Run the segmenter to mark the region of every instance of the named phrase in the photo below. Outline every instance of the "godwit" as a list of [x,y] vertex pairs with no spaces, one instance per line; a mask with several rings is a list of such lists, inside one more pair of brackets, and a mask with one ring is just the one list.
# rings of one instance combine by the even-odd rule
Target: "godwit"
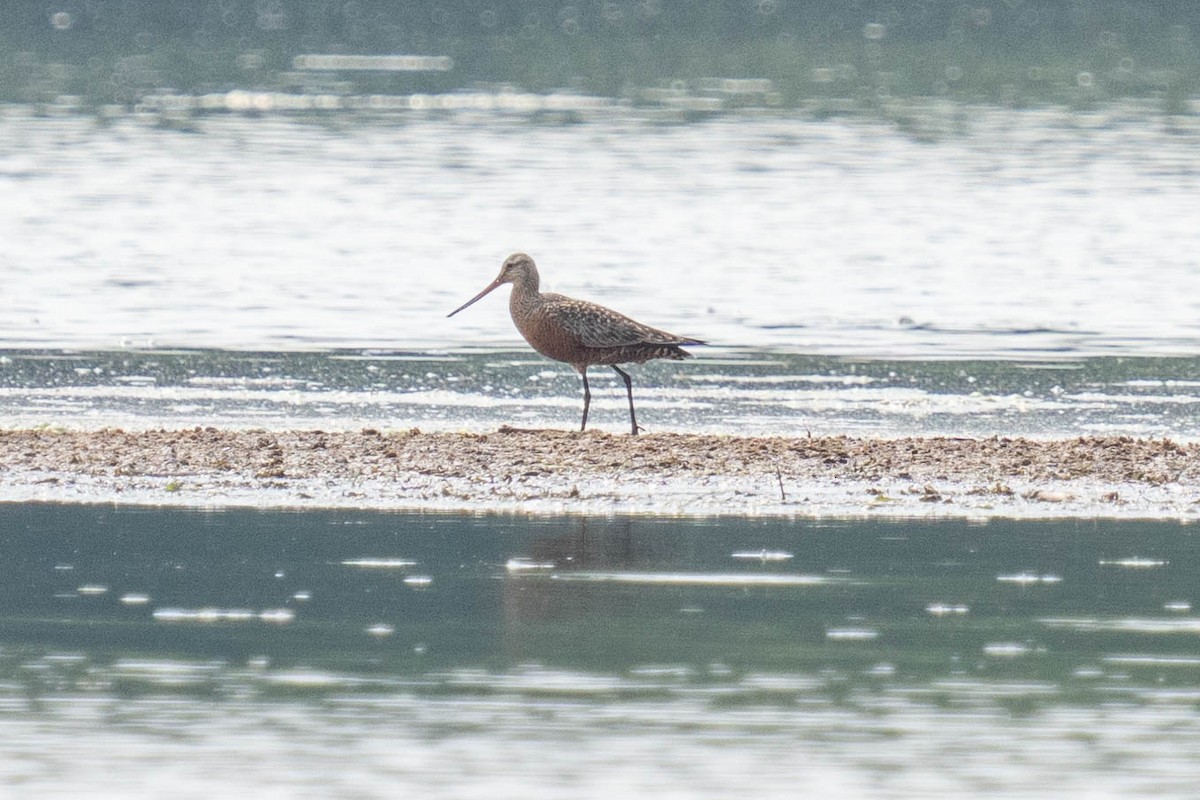
[[511,283],[510,312],[515,326],[528,343],[543,356],[572,365],[582,376],[584,397],[581,431],[586,429],[591,396],[586,369],[594,365],[609,365],[623,378],[628,394],[632,435],[639,433],[634,408],[630,375],[616,365],[624,363],[639,363],[660,358],[679,360],[692,356],[680,346],[707,344],[702,341],[673,334],[641,324],[607,307],[553,293],[540,293],[539,274],[532,258],[524,253],[515,253],[506,259],[497,278],[473,298],[448,315],[453,316],[505,283]]

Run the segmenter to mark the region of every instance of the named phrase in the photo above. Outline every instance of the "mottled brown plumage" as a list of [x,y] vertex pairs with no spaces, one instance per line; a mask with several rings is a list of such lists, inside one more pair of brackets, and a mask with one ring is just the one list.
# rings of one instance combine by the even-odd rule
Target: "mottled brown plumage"
[[584,404],[581,431],[586,429],[591,396],[586,371],[592,365],[610,365],[622,378],[626,386],[629,403],[632,432],[635,436],[639,431],[634,410],[631,377],[616,365],[626,363],[639,363],[658,358],[680,360],[692,356],[682,349],[682,345],[704,345],[703,341],[675,335],[640,323],[607,307],[553,293],[540,293],[539,288],[540,277],[533,259],[524,253],[516,253],[506,259],[498,277],[476,296],[447,316],[452,316],[474,303],[504,283],[511,283],[510,312],[517,329],[536,351],[549,358],[570,364],[583,376]]

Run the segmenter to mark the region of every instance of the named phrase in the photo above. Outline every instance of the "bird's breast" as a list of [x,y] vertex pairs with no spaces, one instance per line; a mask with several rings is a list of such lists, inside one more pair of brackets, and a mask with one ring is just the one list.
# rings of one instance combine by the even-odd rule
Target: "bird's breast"
[[534,350],[546,357],[571,364],[588,363],[587,348],[552,318],[535,312],[520,315],[514,314],[514,322],[519,332]]

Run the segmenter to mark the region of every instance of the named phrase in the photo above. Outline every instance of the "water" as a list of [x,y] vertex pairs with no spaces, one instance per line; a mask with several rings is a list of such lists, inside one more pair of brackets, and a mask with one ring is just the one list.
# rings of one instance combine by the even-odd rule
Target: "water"
[[[1164,118],[1133,102],[1089,111],[988,109],[931,103],[906,123],[759,113],[672,125],[630,112],[567,124],[497,113],[192,118],[184,130],[152,113],[97,120],[6,108],[0,114],[0,414],[6,426],[493,430],[498,425],[574,427],[580,406],[578,377],[523,347],[498,296],[449,321],[444,316],[485,285],[513,249],[538,258],[546,288],[607,303],[655,325],[713,341],[693,362],[635,368],[640,421],[649,429],[785,435],[1127,435],[1199,438],[1200,288],[1193,207],[1200,173],[1194,117]],[[1171,522],[859,521],[403,515],[352,511],[283,513],[0,504],[0,794],[130,796],[390,797],[438,788],[442,797],[793,796],[797,790],[849,797],[1007,796],[1186,797],[1195,792],[1200,665],[1194,655],[1195,543],[1191,527]],[[625,431],[622,389],[595,370],[592,424]]]
[[[976,109],[933,103],[919,113],[923,134],[864,119],[812,120],[797,112],[726,117],[693,124],[662,124],[628,115],[599,115],[580,124],[545,124],[518,114],[453,113],[313,118],[208,116],[179,131],[150,115],[121,116],[102,125],[82,115],[35,116],[13,107],[0,116],[0,192],[21,201],[1,216],[0,403],[10,424],[120,425],[357,426],[489,429],[500,423],[563,426],[577,414],[579,386],[573,371],[529,353],[512,327],[501,295],[449,320],[444,315],[489,282],[508,251],[529,250],[542,264],[545,287],[607,303],[658,326],[711,340],[695,363],[638,368],[637,389],[647,427],[734,433],[1038,435],[1109,433],[1195,438],[1200,299],[1191,198],[1198,193],[1197,131],[1183,117],[1168,125],[1146,106],[1114,104],[1095,111]],[[595,424],[617,428],[623,400],[600,369]]]
[[11,204],[0,220],[5,291],[0,298],[0,344],[8,347],[440,350],[519,343],[499,296],[449,320],[444,316],[490,281],[509,252],[523,249],[539,260],[546,288],[603,302],[665,328],[732,347],[879,358],[1023,358],[1040,355],[1194,354],[1200,341],[1200,270],[1196,270],[1193,200],[1200,189],[1199,133],[1186,116],[1169,125],[1148,106],[1115,104],[1096,111],[990,109],[931,104],[912,115],[932,134],[913,134],[885,121],[814,120],[797,113],[734,116],[684,126],[610,115],[574,125],[539,124],[522,115],[468,113],[313,119],[202,117],[185,131],[159,126],[154,115],[120,117],[105,125],[78,115],[36,117],[14,108],[0,116],[0,190]]
[[1197,539],[1189,526],[1150,522],[968,523],[541,518],[328,512],[322,513],[202,512],[42,505],[0,507],[0,792],[48,798],[86,789],[93,796],[156,797],[169,787],[189,797],[230,796],[250,789],[271,797],[395,797],[437,786],[444,797],[668,796],[793,796],[798,781],[815,794],[854,797],[1037,796],[1052,784],[1058,796],[1190,797],[1200,773],[1192,755],[1199,743],[1200,662],[1194,651]]
[[[445,352],[356,351],[272,353],[137,350],[76,352],[0,350],[0,414],[13,426],[167,428],[217,425],[230,428],[357,430],[362,428],[489,431],[501,425],[570,428],[576,425],[582,402],[579,378],[572,369],[524,351],[484,350]],[[754,435],[923,435],[1024,436],[1099,435],[1168,436],[1181,441],[1200,438],[1200,360],[1194,357],[997,360],[894,361],[731,350],[714,348],[688,364],[661,362],[633,368],[640,421],[647,429]],[[591,425],[605,431],[626,432],[628,416],[624,387],[610,370],[594,369]]]

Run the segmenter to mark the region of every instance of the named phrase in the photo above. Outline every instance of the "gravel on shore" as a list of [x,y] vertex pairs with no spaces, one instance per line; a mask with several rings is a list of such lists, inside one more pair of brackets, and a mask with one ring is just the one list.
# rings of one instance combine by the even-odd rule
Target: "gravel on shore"
[[857,513],[1047,516],[1189,516],[1200,513],[1200,444],[1106,436],[1043,440],[1019,438],[766,438],[669,433],[634,436],[592,432],[504,428],[488,433],[361,430],[349,432],[195,429],[177,430],[0,430],[0,500],[111,501],[168,505],[351,506],[383,508],[640,513],[815,515]]

